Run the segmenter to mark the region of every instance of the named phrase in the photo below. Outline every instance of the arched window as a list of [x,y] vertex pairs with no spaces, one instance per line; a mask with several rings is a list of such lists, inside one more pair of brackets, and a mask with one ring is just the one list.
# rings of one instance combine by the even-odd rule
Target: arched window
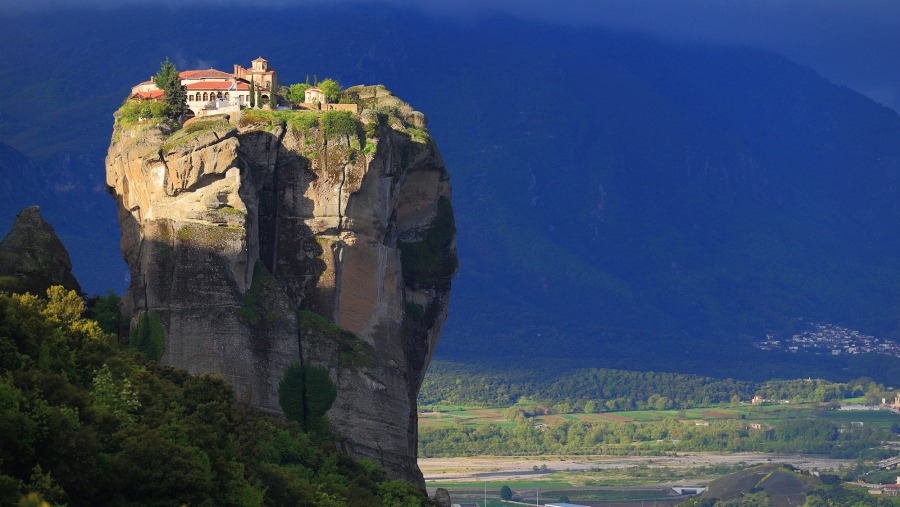
[[217,94],[217,98],[221,99],[222,97],[222,92],[218,92]]
[[228,99],[229,97],[229,96],[228,92],[225,92],[224,95],[224,99]]
[[208,101],[208,93],[204,91],[202,100],[204,101]]

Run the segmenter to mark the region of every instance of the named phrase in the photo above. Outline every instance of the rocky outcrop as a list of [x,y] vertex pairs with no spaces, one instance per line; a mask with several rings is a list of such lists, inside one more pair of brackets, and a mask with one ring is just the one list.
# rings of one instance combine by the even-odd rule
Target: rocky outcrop
[[29,292],[36,295],[44,295],[50,286],[59,285],[79,293],[82,289],[72,273],[72,265],[67,251],[51,226],[41,217],[38,206],[31,206],[18,213],[14,221],[12,229],[0,244],[0,291],[20,293]]
[[162,362],[198,373],[218,373],[234,386],[237,397],[271,413],[281,413],[277,390],[285,369],[294,362],[326,368],[339,393],[328,414],[337,443],[353,455],[381,462],[392,476],[423,482],[416,464],[417,428],[415,400],[447,312],[450,280],[456,271],[455,233],[448,176],[439,153],[425,126],[425,118],[382,87],[356,87],[345,92],[361,104],[359,116],[343,113],[245,111],[237,117],[200,117],[176,131],[165,124],[117,122],[107,160],[107,185],[118,204],[123,253],[132,274],[125,305],[133,324],[146,313],[166,331]]
[[451,507],[451,499],[448,490],[444,488],[437,488],[435,492],[433,500],[434,500],[436,507]]

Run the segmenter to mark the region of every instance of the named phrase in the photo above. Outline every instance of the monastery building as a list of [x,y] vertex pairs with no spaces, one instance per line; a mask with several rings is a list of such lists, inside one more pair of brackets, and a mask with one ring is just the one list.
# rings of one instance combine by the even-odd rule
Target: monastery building
[[[236,111],[250,105],[251,82],[254,86],[254,91],[259,91],[262,104],[268,103],[272,94],[277,86],[277,74],[275,69],[269,67],[266,59],[260,57],[252,61],[249,69],[235,64],[233,74],[211,68],[204,70],[189,70],[180,72],[181,82],[185,89],[187,96],[188,116],[198,116]],[[152,78],[133,87],[131,93],[131,98],[145,100],[161,100],[164,92],[158,88]]]

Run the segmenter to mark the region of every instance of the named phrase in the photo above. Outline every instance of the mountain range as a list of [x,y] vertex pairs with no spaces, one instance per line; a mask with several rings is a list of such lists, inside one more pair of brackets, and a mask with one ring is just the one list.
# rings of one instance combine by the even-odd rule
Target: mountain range
[[453,179],[460,265],[438,358],[530,367],[552,358],[557,369],[587,366],[678,371],[750,378],[768,376],[876,376],[888,384],[900,381],[897,363],[883,358],[804,356],[754,350],[750,344],[767,333],[789,334],[810,320],[834,322],[886,338],[900,338],[899,256],[900,196],[900,115],[779,56],[751,49],[682,43],[592,28],[572,28],[499,17],[448,22],[402,10],[373,5],[310,10],[129,8],[2,16],[0,70],[0,161],[3,214],[11,222],[16,206],[38,203],[70,251],[78,280],[88,292],[123,291],[128,279],[119,248],[114,203],[105,192],[103,161],[111,133],[111,116],[133,85],[148,78],[168,56],[182,69],[214,67],[226,70],[262,55],[278,70],[282,84],[332,76],[343,84],[383,83],[425,115]]

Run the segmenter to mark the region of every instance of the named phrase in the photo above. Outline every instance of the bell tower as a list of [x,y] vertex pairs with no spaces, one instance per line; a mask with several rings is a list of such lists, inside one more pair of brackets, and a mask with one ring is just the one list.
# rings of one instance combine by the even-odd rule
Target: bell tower
[[264,72],[268,71],[268,63],[265,59],[260,56],[260,57],[252,61],[252,70],[257,71]]

